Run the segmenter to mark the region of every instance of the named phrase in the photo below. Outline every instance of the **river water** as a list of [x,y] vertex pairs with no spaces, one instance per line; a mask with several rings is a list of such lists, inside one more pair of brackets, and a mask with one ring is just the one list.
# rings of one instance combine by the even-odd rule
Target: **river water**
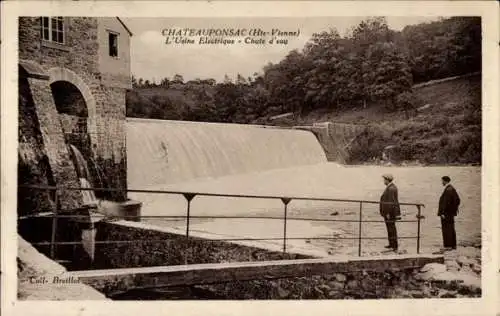
[[[324,152],[313,134],[305,131],[264,128],[257,126],[127,119],[128,189],[146,189],[223,194],[304,197],[378,201],[384,188],[381,174],[392,173],[399,190],[399,202],[426,204],[421,213],[425,218],[421,222],[421,253],[430,253],[440,248],[442,243],[439,219],[436,215],[439,197],[442,192],[441,176],[448,175],[459,192],[462,202],[456,222],[458,245],[481,245],[481,167],[411,167],[345,166],[327,161]],[[358,220],[360,216],[360,203],[306,201],[292,199],[287,212],[287,237],[299,238],[287,241],[287,251],[324,256],[358,255],[359,224],[355,222],[303,221],[296,218],[313,218],[325,220]],[[251,219],[247,218],[195,219],[190,220],[190,233],[214,239],[273,238],[279,240],[239,242],[273,250],[281,250],[283,246],[284,222],[280,219]],[[281,199],[264,198],[259,199],[218,197],[197,195],[191,202],[190,216],[254,216],[279,217],[285,215]],[[377,204],[363,203],[361,218],[365,221],[361,227],[362,242],[361,247],[363,255],[379,254],[387,243],[385,226],[379,214]],[[157,194],[129,193],[129,198],[143,202],[142,215],[186,216],[187,200],[179,194]],[[416,253],[416,240],[405,238],[417,236],[417,225],[416,221],[417,208],[413,206],[402,206],[402,220],[397,225],[401,249],[409,253]],[[186,220],[177,218],[163,219],[142,219],[152,224],[178,230],[181,235],[186,232]],[[130,294],[135,299],[152,295],[149,299],[159,299],[178,295],[189,298],[206,298],[206,293],[191,293],[171,294],[155,291],[151,293]],[[128,294],[118,299],[127,299]],[[330,238],[324,240],[314,238]]]
[[[164,190],[251,195],[317,197],[378,201],[384,187],[381,175],[389,172],[393,174],[398,187],[400,202],[416,202],[425,204],[421,214],[425,216],[421,224],[421,250],[430,252],[441,246],[440,220],[436,215],[439,197],[443,189],[440,179],[444,174],[450,176],[461,197],[462,203],[456,225],[459,243],[472,244],[480,241],[481,223],[481,168],[475,167],[392,167],[358,166],[346,167],[331,163],[319,164],[222,177],[216,179],[167,185],[157,185],[151,188]],[[333,237],[356,238],[359,228],[357,223],[293,221],[293,217],[358,220],[359,216],[359,203],[320,202],[292,200],[288,209],[287,237]],[[283,203],[278,199],[259,199],[227,198],[198,196],[191,202],[191,216],[223,216],[234,215],[283,216]],[[216,219],[191,222],[190,229],[194,231],[209,232],[222,238],[277,238],[283,236],[283,224],[282,220],[248,219]],[[172,215],[182,216],[186,214],[186,200],[179,195],[131,194],[132,198],[143,201],[143,215]],[[357,240],[320,241],[297,240],[290,242],[290,249],[309,248],[334,253],[356,253]],[[386,236],[384,223],[367,222],[362,225],[362,236],[382,238]],[[378,204],[363,204],[363,220],[382,220],[378,212]],[[399,222],[398,229],[401,237],[411,237],[417,235],[417,223]],[[387,242],[382,239],[363,241],[364,252],[380,251]],[[185,221],[152,220],[155,224],[177,227],[181,232],[185,231]],[[413,206],[402,206],[403,220],[416,220],[417,208]],[[409,252],[416,252],[416,240],[402,240],[402,247]],[[275,248],[280,249],[281,241],[274,241]]]

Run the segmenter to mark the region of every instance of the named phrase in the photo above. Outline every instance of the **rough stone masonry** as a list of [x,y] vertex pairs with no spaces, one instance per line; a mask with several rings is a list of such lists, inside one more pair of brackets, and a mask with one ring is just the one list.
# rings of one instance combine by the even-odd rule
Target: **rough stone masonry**
[[[46,99],[53,83],[66,82],[74,86],[80,93],[85,102],[88,112],[86,131],[89,139],[87,148],[81,150],[89,153],[92,157],[85,157],[96,163],[102,174],[106,187],[126,189],[126,147],[124,130],[125,118],[125,91],[131,88],[130,69],[129,30],[116,18],[64,17],[64,43],[56,43],[41,38],[41,17],[20,17],[19,22],[19,53],[20,67],[32,74],[26,67],[47,78],[30,79],[37,85],[30,85],[32,97],[35,101]],[[69,154],[58,133],[69,134],[74,131],[67,130],[67,124],[62,124],[60,132],[41,122],[39,129],[24,129],[20,131],[20,148],[37,147],[42,154],[34,163],[36,168],[43,154],[47,155],[52,173],[65,172],[60,163],[53,163],[58,159],[66,159]],[[59,122],[53,101],[37,105],[36,111],[37,117],[48,116],[46,121]],[[110,29],[119,34],[120,55],[116,57],[108,56],[108,40],[107,33]],[[118,192],[109,195],[112,200],[122,201],[126,199],[126,192]],[[28,133],[38,133],[46,136],[42,140],[37,136]],[[20,121],[32,118],[21,115]],[[37,137],[39,143],[28,143]],[[58,156],[49,146],[57,148]],[[59,185],[73,184],[62,181]]]

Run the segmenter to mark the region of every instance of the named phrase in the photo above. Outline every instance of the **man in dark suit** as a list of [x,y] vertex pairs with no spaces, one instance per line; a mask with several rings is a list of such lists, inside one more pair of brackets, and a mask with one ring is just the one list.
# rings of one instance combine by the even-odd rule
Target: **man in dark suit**
[[396,220],[400,218],[401,214],[400,209],[398,198],[398,190],[396,186],[393,182],[393,176],[389,174],[385,174],[383,177],[386,188],[383,193],[380,199],[380,215],[384,217],[385,224],[387,229],[389,245],[384,247],[396,251],[398,250],[398,245],[396,224]]
[[445,188],[440,198],[439,203],[438,216],[441,218],[442,232],[444,250],[456,249],[456,235],[454,223],[455,223],[455,218],[458,214],[458,208],[460,204],[460,199],[458,194],[454,187],[450,184],[451,180],[449,176],[442,176],[442,183]]

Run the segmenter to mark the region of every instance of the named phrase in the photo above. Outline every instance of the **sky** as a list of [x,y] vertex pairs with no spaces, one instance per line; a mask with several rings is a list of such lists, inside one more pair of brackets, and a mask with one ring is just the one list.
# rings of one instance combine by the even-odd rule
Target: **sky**
[[[131,40],[131,69],[134,77],[158,81],[166,77],[171,78],[176,74],[182,75],[185,81],[192,80],[197,78],[204,79],[212,78],[218,81],[222,81],[226,74],[232,79],[236,78],[238,73],[246,77],[252,76],[255,72],[259,73],[266,64],[278,62],[293,49],[302,49],[311,36],[315,32],[327,31],[331,28],[335,28],[342,36],[350,29],[367,17],[314,17],[312,18],[123,18],[125,23],[133,33]],[[240,38],[243,42],[230,45],[198,45],[199,37],[190,37],[195,40],[197,44],[165,44],[166,37],[162,35],[162,29],[202,29],[217,28],[250,29],[259,28],[270,33],[274,28],[283,31],[300,32],[298,36],[285,37],[288,41],[287,45],[279,44],[244,44],[244,36]],[[403,17],[386,17],[390,28],[394,30],[401,30],[407,25],[415,24],[436,20],[438,17],[428,17],[407,16]],[[266,43],[272,36],[265,37]]]

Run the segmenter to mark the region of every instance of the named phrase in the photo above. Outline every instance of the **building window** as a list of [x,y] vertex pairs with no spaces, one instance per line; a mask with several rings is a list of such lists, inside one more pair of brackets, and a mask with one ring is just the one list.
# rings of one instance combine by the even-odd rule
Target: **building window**
[[64,21],[64,17],[42,17],[42,39],[48,41],[55,42],[60,44],[64,44],[65,42]]
[[114,57],[118,57],[118,34],[110,32],[109,33],[109,56]]

